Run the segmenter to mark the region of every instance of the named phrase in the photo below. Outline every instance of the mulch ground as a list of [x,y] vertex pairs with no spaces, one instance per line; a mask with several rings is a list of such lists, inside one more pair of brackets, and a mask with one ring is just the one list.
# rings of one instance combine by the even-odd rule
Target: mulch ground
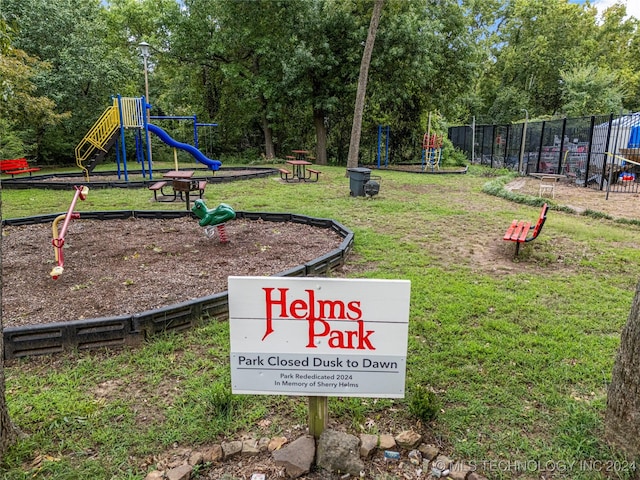
[[343,239],[332,230],[296,223],[270,222],[239,219],[228,222],[225,227],[229,243],[221,243],[218,235],[210,239],[196,219],[186,217],[178,219],[76,220],[70,222],[63,251],[64,271],[56,281],[49,276],[52,268],[57,265],[52,244],[52,226],[48,224],[4,227],[2,234],[2,261],[3,277],[2,306],[4,326],[20,326],[136,313],[226,291],[228,275],[255,276],[272,275],[312,260],[338,247]]

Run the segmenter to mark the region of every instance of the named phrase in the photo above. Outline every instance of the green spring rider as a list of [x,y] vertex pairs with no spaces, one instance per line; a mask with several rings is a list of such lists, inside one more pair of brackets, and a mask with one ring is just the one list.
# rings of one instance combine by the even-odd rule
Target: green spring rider
[[191,210],[199,220],[199,225],[205,228],[205,235],[209,238],[213,238],[217,232],[221,243],[228,243],[229,241],[226,234],[225,225],[228,220],[233,220],[236,216],[235,211],[229,205],[222,203],[213,209],[208,209],[205,203],[201,198],[195,201]]

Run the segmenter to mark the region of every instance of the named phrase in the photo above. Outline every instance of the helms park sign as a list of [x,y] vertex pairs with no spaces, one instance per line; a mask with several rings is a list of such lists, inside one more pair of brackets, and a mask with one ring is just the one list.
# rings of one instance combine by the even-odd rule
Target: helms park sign
[[410,295],[410,282],[403,280],[381,280],[271,277],[229,277],[228,286],[229,302],[232,392],[244,394],[275,394],[317,396],[346,396],[400,398],[404,397]]

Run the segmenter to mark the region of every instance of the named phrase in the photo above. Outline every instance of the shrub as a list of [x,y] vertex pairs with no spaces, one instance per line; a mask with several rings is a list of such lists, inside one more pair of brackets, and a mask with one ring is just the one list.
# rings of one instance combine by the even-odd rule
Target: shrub
[[440,403],[435,393],[423,386],[417,385],[412,390],[409,401],[409,412],[424,422],[430,422],[436,419],[440,408]]

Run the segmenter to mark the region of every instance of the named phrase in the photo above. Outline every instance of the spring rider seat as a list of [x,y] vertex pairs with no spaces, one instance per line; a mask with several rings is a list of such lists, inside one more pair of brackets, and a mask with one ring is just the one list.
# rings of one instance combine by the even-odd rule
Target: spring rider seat
[[201,198],[195,201],[191,210],[199,220],[199,225],[205,228],[205,235],[209,238],[213,238],[217,230],[221,244],[230,242],[226,234],[225,225],[228,220],[233,220],[236,216],[235,211],[229,205],[222,203],[213,209],[208,209],[205,203]]

